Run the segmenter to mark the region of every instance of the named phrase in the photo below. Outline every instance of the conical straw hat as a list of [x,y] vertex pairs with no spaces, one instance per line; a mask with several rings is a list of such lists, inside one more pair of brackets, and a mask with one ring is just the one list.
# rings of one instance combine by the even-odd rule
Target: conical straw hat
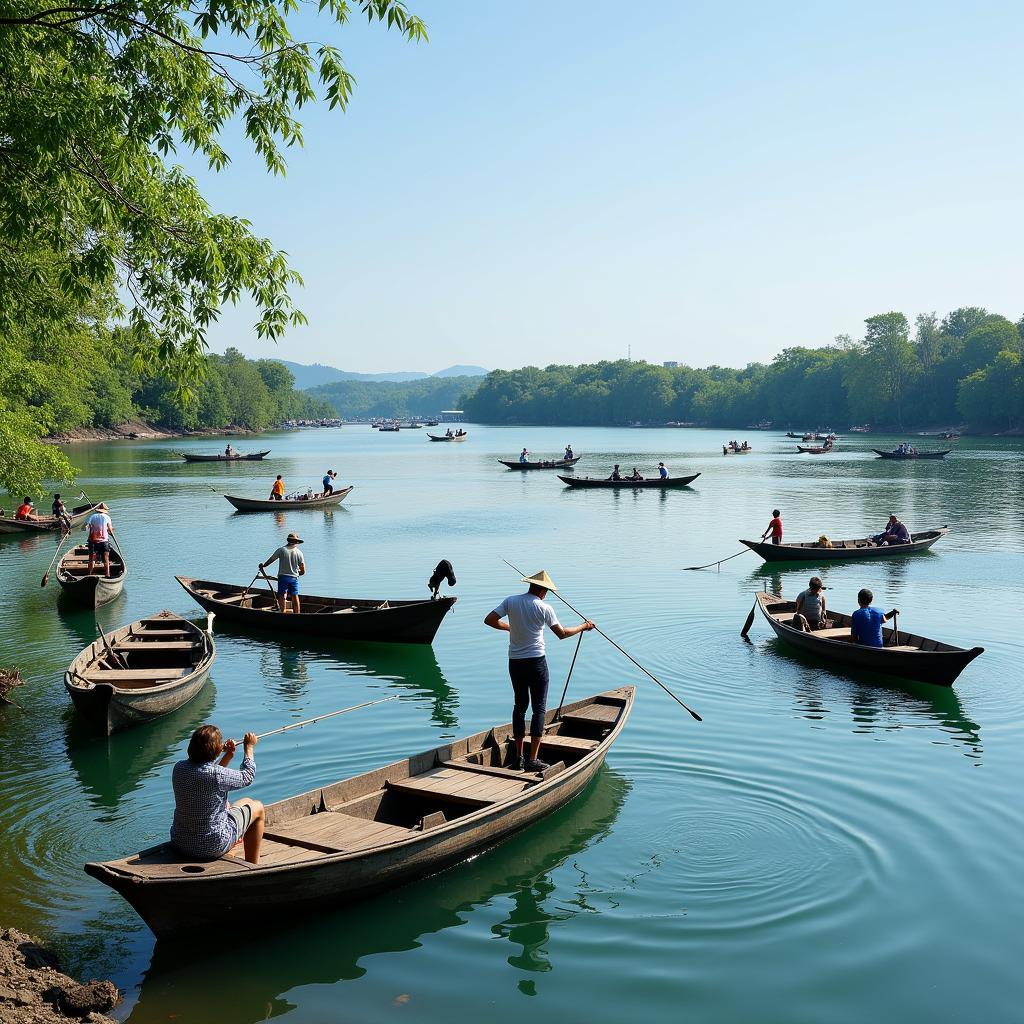
[[547,571],[542,569],[530,577],[523,577],[523,582],[541,587],[547,590],[557,593],[557,589]]

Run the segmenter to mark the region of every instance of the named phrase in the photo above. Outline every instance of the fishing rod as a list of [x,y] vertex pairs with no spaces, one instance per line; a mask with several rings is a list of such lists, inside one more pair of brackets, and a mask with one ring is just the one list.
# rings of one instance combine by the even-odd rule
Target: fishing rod
[[727,557],[705,565],[685,567],[684,571],[702,570],[710,567],[714,565],[719,566],[724,562],[744,554],[748,553],[750,549],[747,548]]
[[[605,639],[635,666],[651,679],[665,692],[691,715],[696,721],[702,721],[701,716],[681,700],[675,693],[635,659],[617,643],[597,626],[593,625],[594,630]],[[560,594],[555,591],[551,591],[557,599],[572,611],[586,621],[591,621]],[[525,579],[525,574],[506,559],[502,559],[508,566]]]
[[[296,729],[357,710],[398,699],[398,694],[389,697],[363,703],[312,718],[301,722],[295,723],[256,735],[257,740]],[[231,740],[238,746],[243,744],[244,740]]]

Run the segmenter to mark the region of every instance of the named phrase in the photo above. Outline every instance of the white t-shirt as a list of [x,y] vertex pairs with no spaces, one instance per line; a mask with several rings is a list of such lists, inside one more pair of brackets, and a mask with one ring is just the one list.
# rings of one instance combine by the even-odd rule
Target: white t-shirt
[[300,568],[304,567],[304,557],[298,546],[290,547],[286,545],[278,549],[267,559],[265,564],[269,565],[275,561],[279,562],[279,574],[292,576],[297,578],[300,574]]
[[90,540],[97,542],[108,542],[108,530],[111,525],[111,518],[104,512],[95,512],[88,519],[86,525]]
[[507,617],[510,629],[509,638],[509,660],[518,660],[545,656],[544,628],[560,625],[552,607],[533,594],[525,593],[507,597],[494,611],[500,618]]

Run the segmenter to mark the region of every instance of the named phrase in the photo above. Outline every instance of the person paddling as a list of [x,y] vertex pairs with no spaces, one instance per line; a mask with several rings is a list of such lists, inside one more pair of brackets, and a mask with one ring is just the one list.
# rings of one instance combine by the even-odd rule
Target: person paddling
[[772,518],[761,539],[763,542],[771,533],[771,543],[774,545],[781,545],[783,533],[783,526],[779,509],[773,509],[772,514]]
[[295,613],[301,613],[301,608],[298,590],[298,577],[305,574],[305,564],[304,557],[298,546],[304,542],[295,532],[287,534],[286,545],[280,547],[267,559],[259,565],[260,570],[264,570],[266,566],[276,561],[278,562],[278,596],[283,598],[283,611],[289,611],[289,597],[293,600]]
[[258,739],[254,733],[248,731],[243,738],[244,755],[240,770],[228,768],[236,749],[235,740],[224,740],[217,726],[205,725],[194,731],[189,743],[187,759],[178,762],[171,773],[175,807],[170,834],[171,844],[187,857],[197,859],[214,859],[227,854],[240,839],[243,843],[246,862],[258,864],[265,823],[264,805],[259,801],[243,797],[232,806],[227,800],[228,792],[248,787],[254,780],[256,767],[252,751]]
[[108,511],[108,506],[101,502],[86,521],[83,528],[88,533],[88,550],[89,556],[87,574],[92,575],[96,558],[102,555],[104,566],[105,576],[109,578],[110,570],[109,536],[113,535],[114,531]]
[[333,481],[338,477],[336,471],[332,470],[328,470],[322,480],[323,490],[323,496],[326,497],[334,493]]
[[529,460],[529,454],[528,449],[524,447],[519,456],[519,460],[520,464],[527,464]]
[[270,500],[275,500],[279,501],[284,500],[285,490],[285,485],[283,480],[283,476],[279,474],[276,478],[270,494]]
[[[530,586],[528,592],[507,597],[485,617],[484,624],[494,629],[509,633],[508,669],[514,693],[514,707],[512,719],[515,751],[506,768],[539,773],[549,767],[539,756],[544,730],[549,673],[545,650],[544,627],[548,627],[561,640],[595,628],[594,623],[588,620],[577,626],[566,628],[561,626],[552,606],[543,601],[548,592],[557,590],[549,574],[542,570],[522,580]],[[532,707],[530,755],[523,763],[526,730],[525,715],[528,707]]]

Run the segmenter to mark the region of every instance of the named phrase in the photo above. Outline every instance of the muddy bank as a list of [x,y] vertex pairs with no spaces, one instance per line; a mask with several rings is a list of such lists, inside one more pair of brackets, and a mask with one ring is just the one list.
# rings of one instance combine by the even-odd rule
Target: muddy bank
[[91,981],[83,985],[61,972],[58,958],[32,937],[14,929],[0,930],[0,1024],[66,1024],[70,1020],[82,1020],[95,1024],[114,1024],[105,1014],[120,1001],[120,993],[110,981]]
[[49,436],[46,441],[53,444],[70,444],[78,442],[148,439],[163,439],[176,437],[232,436],[252,434],[252,430],[243,427],[207,428],[192,430],[177,430],[154,426],[142,420],[133,420],[112,428],[85,427]]

